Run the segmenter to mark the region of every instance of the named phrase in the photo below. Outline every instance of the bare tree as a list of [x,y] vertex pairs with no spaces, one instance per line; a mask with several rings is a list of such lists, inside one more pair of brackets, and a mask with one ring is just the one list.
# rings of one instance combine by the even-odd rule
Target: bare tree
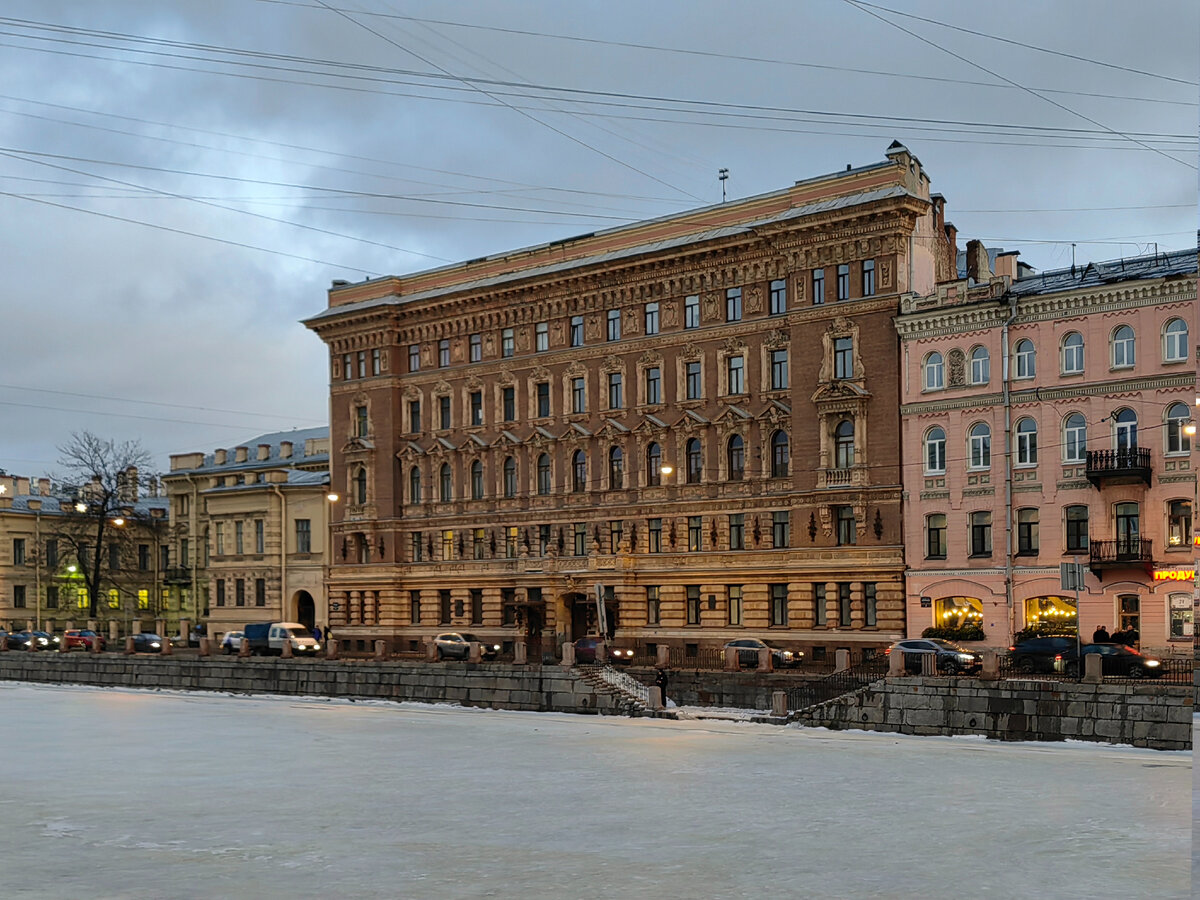
[[96,617],[104,588],[122,589],[125,579],[121,577],[128,555],[127,548],[138,525],[154,528],[148,518],[143,524],[135,509],[139,492],[139,471],[150,464],[150,454],[136,441],[117,442],[103,439],[87,431],[75,432],[66,444],[58,448],[61,455],[59,462],[65,473],[59,479],[74,487],[74,504],[64,503],[61,516],[57,518],[58,537],[63,555],[74,560],[88,593],[89,617]]

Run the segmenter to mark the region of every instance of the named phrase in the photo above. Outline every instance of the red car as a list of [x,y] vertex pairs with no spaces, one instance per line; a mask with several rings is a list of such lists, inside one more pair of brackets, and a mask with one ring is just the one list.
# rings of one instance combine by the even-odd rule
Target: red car
[[106,648],[106,640],[103,635],[89,629],[72,629],[66,631],[64,635],[64,650],[81,649],[90,651],[94,642],[98,642],[98,649],[102,651]]

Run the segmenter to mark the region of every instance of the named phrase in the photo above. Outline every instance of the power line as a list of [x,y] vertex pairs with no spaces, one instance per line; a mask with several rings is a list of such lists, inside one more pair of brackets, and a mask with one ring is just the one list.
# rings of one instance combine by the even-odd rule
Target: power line
[[121,397],[39,388],[23,385],[0,384],[0,389],[48,394],[87,399],[165,407],[169,408],[225,414],[252,416],[262,418],[275,418],[294,422],[298,417],[244,410],[234,410]]

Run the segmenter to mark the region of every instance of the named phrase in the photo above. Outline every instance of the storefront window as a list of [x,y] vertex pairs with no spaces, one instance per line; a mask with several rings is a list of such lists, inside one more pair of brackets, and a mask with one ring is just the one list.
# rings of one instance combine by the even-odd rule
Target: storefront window
[[935,604],[935,620],[934,627],[942,629],[960,629],[981,627],[983,615],[982,610],[982,601],[975,598],[956,596],[938,599]]
[[1042,635],[1075,635],[1077,631],[1077,612],[1074,598],[1055,596],[1042,596],[1025,600],[1025,625],[1026,629]]
[[1194,632],[1193,601],[1191,594],[1178,593],[1169,595],[1170,629],[1170,638],[1192,640]]

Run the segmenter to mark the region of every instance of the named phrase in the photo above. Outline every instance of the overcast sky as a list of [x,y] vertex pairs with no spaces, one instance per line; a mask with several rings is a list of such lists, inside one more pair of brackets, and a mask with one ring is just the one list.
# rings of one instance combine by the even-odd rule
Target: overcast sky
[[1196,245],[1199,4],[1189,0],[1020,0],[988,5],[936,0],[763,0],[759,2],[412,2],[389,0],[5,0],[0,9],[0,230],[5,281],[0,329],[0,469],[33,476],[57,471],[58,447],[79,428],[119,440],[140,439],[163,469],[169,454],[233,446],[261,433],[326,423],[328,368],[324,345],[298,321],[323,309],[330,281],[403,273],[720,202],[722,167],[730,199],[780,189],[796,180],[878,161],[894,138],[920,157],[961,236],[1018,251],[1036,269]]

